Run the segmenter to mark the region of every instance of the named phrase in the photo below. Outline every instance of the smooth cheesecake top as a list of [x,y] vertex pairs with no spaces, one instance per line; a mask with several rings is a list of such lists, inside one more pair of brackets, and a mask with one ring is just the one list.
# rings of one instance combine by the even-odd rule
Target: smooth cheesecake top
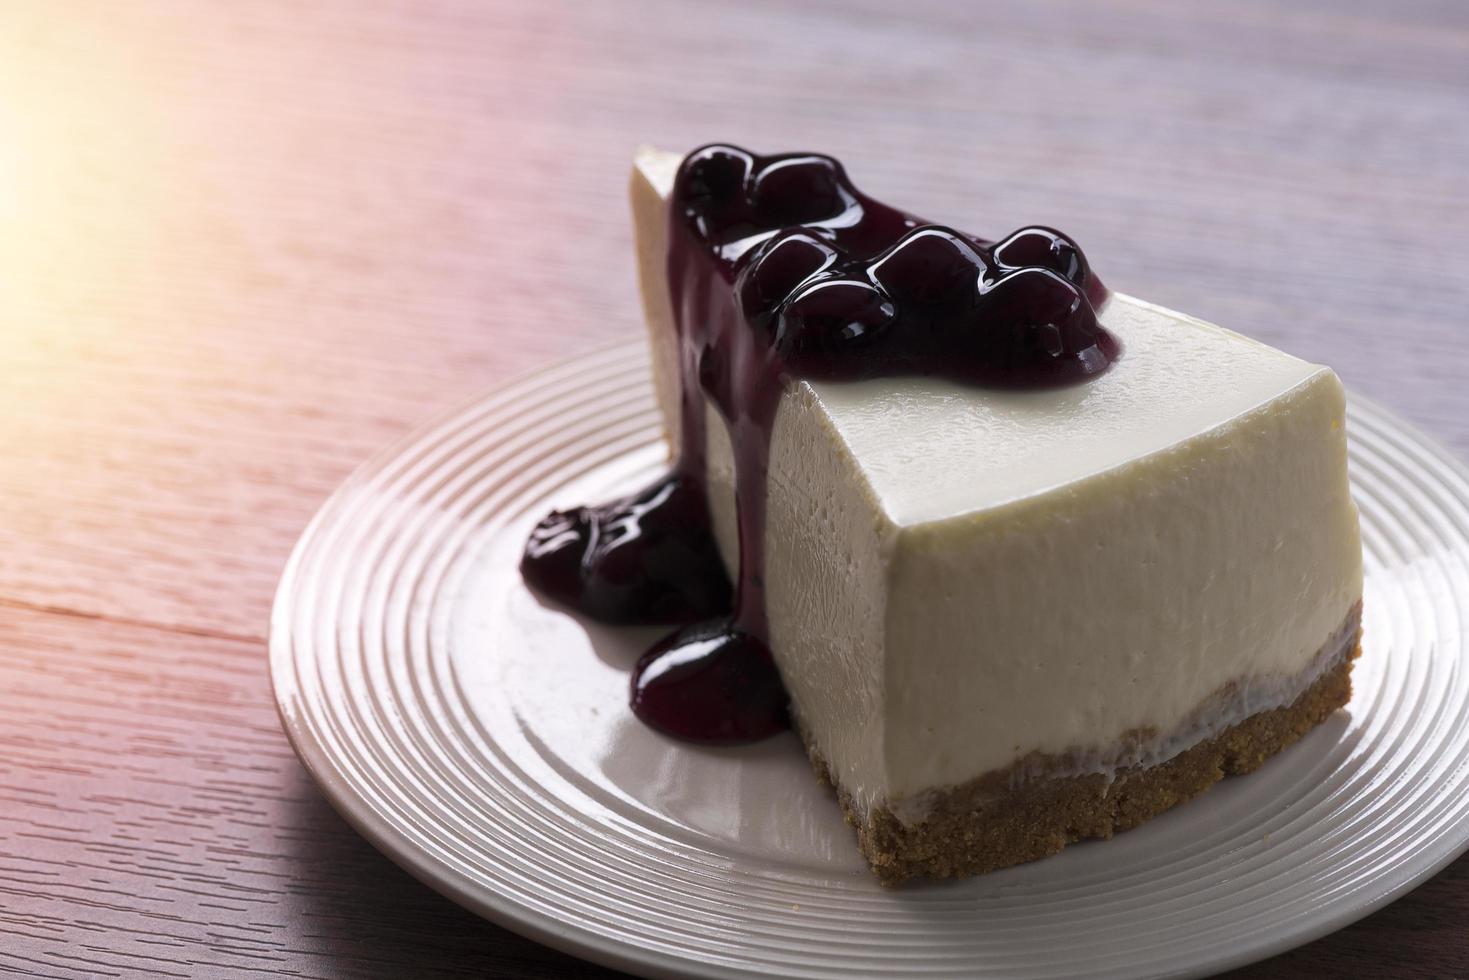
[[1121,339],[1127,353],[1107,372],[1080,386],[1024,391],[964,386],[943,380],[906,377],[840,384],[809,383],[887,517],[900,527],[984,512],[1105,472],[1182,443],[1257,408],[1326,370],[1214,325],[1117,293],[1101,313],[1102,324]]

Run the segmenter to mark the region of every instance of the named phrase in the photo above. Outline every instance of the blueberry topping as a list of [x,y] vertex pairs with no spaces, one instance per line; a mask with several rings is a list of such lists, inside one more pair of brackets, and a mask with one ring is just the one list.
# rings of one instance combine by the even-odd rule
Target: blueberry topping
[[916,229],[900,240],[871,266],[871,277],[889,294],[902,303],[924,307],[972,305],[988,269],[986,261],[973,242],[951,229],[940,226],[924,226]]
[[825,241],[804,230],[795,229],[781,233],[766,241],[740,271],[736,280],[735,288],[742,312],[748,321],[755,323],[768,316],[804,282],[832,265],[838,256],[835,249]]
[[649,726],[675,737],[707,744],[735,744],[765,738],[788,728],[788,699],[768,648],[762,641],[720,620],[681,629],[653,647],[639,661],[632,676],[630,701],[634,713]]
[[581,507],[548,515],[533,530],[522,557],[522,576],[537,590],[605,622],[639,624],[673,624],[699,621],[726,611],[732,591],[710,529],[703,486],[674,474],[631,496],[600,507]]
[[716,208],[734,203],[742,197],[746,180],[752,167],[752,158],[748,153],[730,147],[712,146],[696,151],[687,158],[683,166],[684,184],[684,203],[688,206],[700,209]]
[[1067,236],[1052,229],[1041,227],[1028,227],[1012,233],[993,248],[994,261],[1004,270],[1009,271],[1032,266],[1048,269],[1061,275],[1083,290],[1088,288],[1088,267],[1080,248]]
[[1120,350],[1114,338],[1100,327],[1085,296],[1073,282],[1048,268],[1031,266],[1012,272],[989,285],[984,294],[983,355],[995,383],[1017,385],[1073,382],[1105,370]]
[[[893,324],[895,317],[894,305],[878,288],[863,280],[841,279],[820,279],[807,285],[792,297],[781,312],[774,346],[780,356],[803,373],[858,375],[863,373],[862,352],[881,340]],[[847,362],[839,366],[830,363],[834,358]]]
[[845,177],[836,161],[828,157],[816,155],[794,155],[771,159],[763,164],[754,178],[750,196],[750,203],[757,221],[768,226],[776,227],[813,223],[836,216],[844,207],[841,183]]

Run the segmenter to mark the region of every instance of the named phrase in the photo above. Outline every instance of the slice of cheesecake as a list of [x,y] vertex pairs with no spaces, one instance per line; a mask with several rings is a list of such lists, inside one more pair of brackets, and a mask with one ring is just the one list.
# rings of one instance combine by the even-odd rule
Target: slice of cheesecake
[[[1121,354],[1106,372],[1074,386],[1011,391],[913,375],[853,381],[791,380],[779,396],[767,449],[762,581],[768,645],[814,765],[831,783],[873,869],[884,881],[982,872],[1051,854],[1078,838],[1111,836],[1195,795],[1226,774],[1248,772],[1346,703],[1358,644],[1362,570],[1357,512],[1347,489],[1343,388],[1334,373],[1215,326],[1118,293],[1100,309],[1100,324],[1121,342]],[[631,185],[639,264],[659,405],[675,446],[680,438],[680,341],[669,299],[670,197],[682,157],[648,150],[637,155]],[[739,560],[735,454],[725,420],[710,404],[705,422],[708,505],[720,551],[732,572]]]

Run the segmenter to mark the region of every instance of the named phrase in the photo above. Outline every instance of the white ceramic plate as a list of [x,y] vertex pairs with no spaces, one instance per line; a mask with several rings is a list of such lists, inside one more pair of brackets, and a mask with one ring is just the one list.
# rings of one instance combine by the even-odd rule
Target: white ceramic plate
[[1430,876],[1469,844],[1469,695],[1462,622],[1469,616],[1469,472],[1429,440],[1379,408],[1355,398],[1350,408],[1351,466],[1366,550],[1365,645],[1350,706],[1270,764],[1112,841],[1082,844],[1041,862],[962,882],[883,891],[866,872],[831,795],[817,786],[797,742],[787,735],[748,748],[712,750],[671,742],[642,727],[626,709],[627,668],[658,631],[592,627],[534,598],[515,570],[527,528],[552,506],[606,499],[650,479],[665,463],[643,344],[626,343],[581,357],[502,389],[432,424],[365,465],[328,501],[299,542],[279,589],[271,625],[271,669],[280,710],[293,745],[330,799],[364,836],[420,879],[491,920],[588,959],[649,976],[1127,977],[1201,974],[1260,959],[1348,924]]

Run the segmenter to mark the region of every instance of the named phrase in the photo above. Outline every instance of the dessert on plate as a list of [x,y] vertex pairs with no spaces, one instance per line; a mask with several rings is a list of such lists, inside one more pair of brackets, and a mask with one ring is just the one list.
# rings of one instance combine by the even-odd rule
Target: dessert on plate
[[1356,510],[1347,487],[1344,390],[1334,373],[1202,321],[1105,289],[1074,240],[1039,226],[991,240],[923,220],[861,194],[833,158],[811,154],[764,156],[717,144],[680,156],[645,149],[635,157],[631,197],[658,401],[675,454],[669,476],[623,500],[550,514],[530,535],[521,570],[537,591],[605,621],[679,626],[641,659],[632,677],[632,709],[650,725],[679,738],[726,743],[760,738],[794,725],[820,775],[831,782],[872,870],[884,881],[981,873],[1048,855],[1081,838],[1112,836],[1200,793],[1226,774],[1249,772],[1347,703],[1360,629],[1362,569]]

